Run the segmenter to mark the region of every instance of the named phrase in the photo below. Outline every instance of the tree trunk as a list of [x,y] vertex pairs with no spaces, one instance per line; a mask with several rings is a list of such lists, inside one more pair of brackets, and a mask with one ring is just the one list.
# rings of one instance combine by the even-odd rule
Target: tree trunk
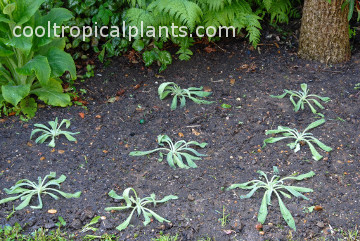
[[305,0],[301,25],[298,55],[302,58],[310,60],[315,60],[324,63],[338,63],[350,60],[351,55],[348,28],[349,24],[347,18],[349,9],[347,5],[343,10],[341,7],[345,0],[332,0],[331,4],[326,0]]

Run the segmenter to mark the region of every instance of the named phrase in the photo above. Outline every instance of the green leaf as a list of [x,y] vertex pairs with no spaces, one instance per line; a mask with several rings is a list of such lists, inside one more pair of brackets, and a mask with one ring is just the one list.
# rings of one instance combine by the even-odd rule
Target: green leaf
[[3,13],[7,15],[11,16],[13,12],[16,8],[16,3],[10,3],[12,4],[7,4],[3,10]]
[[18,25],[21,25],[27,22],[38,10],[41,5],[41,4],[45,2],[45,0],[30,0],[32,1],[26,0],[16,0],[17,6],[16,10],[13,15],[14,15],[14,18]]
[[279,205],[281,213],[284,219],[289,226],[291,228],[296,231],[296,227],[295,222],[290,212],[286,207],[280,197],[278,196]]
[[145,63],[145,67],[146,65],[147,67],[151,65],[156,59],[155,55],[151,52],[153,51],[147,51],[143,52],[142,56]]
[[20,102],[20,106],[22,113],[28,117],[28,118],[32,118],[34,117],[37,110],[37,103],[36,103],[34,98],[25,98]]
[[261,204],[258,215],[258,222],[262,223],[262,225],[265,221],[268,213],[267,206],[267,190],[264,194]]
[[233,106],[230,106],[232,105],[226,104],[225,103],[221,105],[222,108],[229,109]]
[[36,56],[22,67],[17,69],[16,71],[21,74],[24,75],[31,76],[34,72],[41,85],[47,85],[49,81],[51,71],[48,60],[45,56],[41,56],[39,55],[37,56]]
[[49,83],[48,84],[32,90],[31,93],[36,95],[40,98],[39,99],[50,105],[54,106],[58,106],[65,107],[71,104],[70,97],[68,94],[64,93],[62,87],[61,83],[54,79],[50,79]]
[[5,100],[6,101],[14,106],[17,106],[20,101],[24,98],[29,95],[30,91],[30,86],[28,85],[3,85],[2,87],[1,85],[2,93],[3,97]]
[[171,54],[167,51],[161,51],[159,54],[159,58],[158,58],[160,62],[164,65],[168,65],[172,63],[172,58]]
[[142,51],[144,49],[145,45],[143,41],[138,39],[134,41],[132,45],[133,49],[137,51],[138,52]]
[[74,61],[71,56],[71,55],[57,48],[51,48],[47,56],[52,72],[52,76],[57,77],[59,77],[63,75],[65,71],[69,71],[73,80],[76,79],[76,69]]

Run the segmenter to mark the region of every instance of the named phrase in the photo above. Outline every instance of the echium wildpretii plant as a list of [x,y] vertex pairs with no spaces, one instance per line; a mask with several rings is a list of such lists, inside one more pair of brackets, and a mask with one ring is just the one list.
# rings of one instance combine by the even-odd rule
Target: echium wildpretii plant
[[321,119],[314,122],[309,125],[301,132],[295,129],[292,129],[288,127],[279,126],[277,130],[270,130],[266,131],[266,135],[273,134],[281,134],[283,137],[271,137],[265,140],[264,141],[263,149],[267,144],[287,139],[295,139],[295,141],[287,144],[290,148],[294,150],[294,152],[298,152],[301,148],[302,145],[308,145],[313,156],[313,158],[317,161],[323,158],[318,152],[313,144],[315,144],[323,150],[327,152],[331,152],[332,148],[326,145],[319,140],[313,136],[313,134],[308,132],[309,130],[317,127],[325,123],[325,119]]
[[190,87],[187,89],[183,89],[173,82],[167,82],[161,84],[158,89],[158,93],[161,100],[165,98],[169,95],[173,96],[172,102],[171,105],[171,110],[175,110],[177,107],[177,103],[179,98],[180,104],[180,108],[181,108],[185,107],[186,103],[186,98],[187,98],[193,101],[198,104],[210,104],[214,102],[212,101],[208,101],[197,98],[197,97],[206,97],[212,94],[211,92],[202,91],[203,87],[198,88],[196,87]]
[[69,128],[70,124],[70,120],[64,119],[62,120],[60,124],[58,124],[58,118],[56,117],[55,121],[48,121],[50,128],[42,124],[34,124],[34,126],[39,128],[33,130],[31,133],[30,139],[31,139],[33,135],[39,132],[42,133],[35,141],[37,143],[41,143],[45,142],[48,138],[52,138],[48,146],[53,147],[55,147],[55,138],[56,138],[61,135],[65,135],[66,138],[70,141],[71,141],[75,142],[76,140],[77,139],[72,136],[78,134],[81,132],[72,133],[74,132],[65,131],[61,130],[62,125],[65,124],[66,128]]
[[41,195],[48,195],[58,201],[58,196],[54,194],[54,192],[59,194],[66,198],[79,198],[81,194],[80,191],[73,194],[63,192],[55,188],[56,187],[60,188],[60,184],[66,180],[66,175],[62,175],[57,179],[53,179],[57,176],[55,172],[51,172],[50,174],[45,176],[44,179],[38,176],[38,183],[25,179],[20,180],[13,186],[9,189],[4,189],[6,193],[10,195],[15,194],[15,196],[10,197],[0,200],[0,204],[12,201],[18,199],[23,200],[14,210],[20,210],[28,206],[33,196],[36,196],[38,200],[38,206],[30,206],[31,208],[36,209],[41,209],[43,206]]
[[115,199],[125,201],[126,205],[118,207],[111,207],[105,208],[105,211],[120,211],[128,209],[132,209],[131,213],[125,221],[118,226],[116,228],[120,231],[124,230],[130,223],[132,216],[136,210],[138,216],[143,215],[145,219],[143,223],[145,226],[151,222],[151,217],[154,217],[157,221],[161,222],[170,222],[170,221],[162,217],[150,209],[145,207],[148,204],[153,204],[154,208],[158,203],[164,203],[170,200],[178,199],[178,197],[173,195],[167,196],[160,200],[156,200],[156,197],[154,193],[149,196],[151,197],[147,197],[140,199],[136,192],[133,188],[128,188],[123,191],[122,196],[117,195],[115,191],[110,191],[109,196]]
[[[187,141],[182,140],[175,143],[166,135],[159,135],[157,139],[159,145],[163,147],[152,150],[148,151],[134,151],[129,154],[131,156],[141,156],[150,154],[154,152],[160,151],[159,155],[160,157],[158,160],[160,163],[163,159],[163,151],[167,152],[166,159],[169,165],[174,169],[178,166],[181,168],[198,168],[194,161],[195,160],[201,160],[200,156],[201,157],[206,156],[189,147],[190,145],[194,145],[203,148],[208,144],[206,143],[199,143],[195,141],[185,142]],[[165,148],[165,142],[170,148]],[[184,164],[184,159],[185,159],[188,165]]]
[[[318,114],[322,116],[324,116],[320,113],[317,113],[317,111],[313,104],[321,109],[324,109],[324,106],[316,99],[318,99],[325,102],[331,101],[329,97],[322,97],[317,95],[311,94],[309,94],[309,90],[307,84],[303,83],[301,86],[302,91],[297,91],[287,90],[285,89],[283,94],[278,96],[271,95],[271,97],[281,99],[288,95],[294,107],[294,111],[297,112],[301,109],[303,111],[306,103],[310,108],[313,114]],[[295,98],[299,99],[297,101],[297,102],[293,99]]]
[[292,195],[296,197],[300,197],[308,201],[308,199],[303,193],[313,192],[313,190],[309,188],[302,187],[285,184],[285,180],[292,180],[299,181],[308,178],[312,177],[316,174],[312,171],[301,175],[295,174],[284,178],[280,178],[278,170],[275,166],[274,169],[274,174],[272,178],[268,179],[267,175],[262,171],[256,171],[266,180],[254,180],[247,182],[239,184],[233,184],[226,190],[231,190],[237,188],[248,190],[252,190],[248,194],[240,196],[240,199],[246,199],[252,197],[255,192],[259,189],[263,188],[265,191],[258,214],[258,222],[263,223],[265,222],[268,212],[267,208],[271,203],[272,194],[275,194],[278,200],[279,205],[281,213],[283,217],[286,222],[292,229],[296,230],[296,227],[294,219],[290,212],[286,207],[282,200],[282,196],[290,199]]
[[0,71],[0,109],[4,111],[11,105],[14,110],[20,111],[28,117],[33,117],[37,109],[37,104],[32,96],[36,95],[41,100],[50,105],[63,107],[71,104],[69,95],[63,92],[62,82],[59,77],[63,75],[68,70],[74,80],[76,77],[76,70],[74,62],[70,54],[64,51],[65,43],[65,39],[55,37],[55,34],[61,33],[48,28],[48,24],[60,26],[73,17],[70,11],[63,8],[53,8],[45,15],[41,15],[39,11],[39,7],[45,0],[9,0],[5,1],[0,1]]

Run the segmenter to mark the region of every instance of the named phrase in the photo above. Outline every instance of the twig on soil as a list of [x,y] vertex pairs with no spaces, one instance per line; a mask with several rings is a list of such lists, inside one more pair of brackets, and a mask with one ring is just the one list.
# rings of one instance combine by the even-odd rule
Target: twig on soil
[[194,125],[190,126],[187,126],[185,127],[190,128],[201,127],[201,125]]

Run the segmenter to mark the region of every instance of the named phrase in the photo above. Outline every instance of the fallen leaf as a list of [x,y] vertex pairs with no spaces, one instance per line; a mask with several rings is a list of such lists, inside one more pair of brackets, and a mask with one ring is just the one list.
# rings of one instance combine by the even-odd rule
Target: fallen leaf
[[118,100],[119,100],[119,97],[117,96],[113,97],[112,97],[107,100],[107,103],[113,103]]
[[319,205],[316,205],[314,208],[315,211],[319,211],[323,210],[323,207]]
[[139,89],[141,86],[142,85],[138,84],[133,87],[135,91],[136,90]]
[[40,160],[41,161],[45,160],[45,157],[41,157]]
[[51,153],[55,152],[55,150],[54,148],[50,151]]
[[230,233],[235,233],[235,231],[233,230],[223,230],[224,233],[228,235],[232,234]]
[[0,123],[3,123],[7,121],[4,119],[0,119]]
[[183,138],[184,136],[185,135],[181,132],[178,133],[179,137]]
[[32,147],[34,145],[30,142],[27,142],[27,146]]
[[120,89],[122,90],[117,91],[116,95],[119,96],[123,95],[124,93],[125,95],[125,89]]
[[78,113],[81,118],[84,119],[85,115],[83,112],[79,112],[81,113]]
[[103,150],[103,154],[104,152],[105,154],[109,152],[107,150]]
[[12,112],[7,115],[9,116],[13,116],[17,113],[16,112]]
[[214,52],[216,52],[216,49],[209,46],[208,46],[204,48],[205,52],[209,53]]
[[66,152],[63,150],[58,150],[59,155],[60,154],[64,154]]
[[99,127],[98,125],[95,129],[97,130],[95,131],[100,131],[100,130],[102,126],[101,124]]
[[95,118],[100,119],[101,117],[101,115],[96,115]]
[[192,129],[192,133],[197,136],[198,136],[201,134],[198,132],[194,129]]
[[235,83],[235,79],[230,79],[230,85],[232,85],[232,87]]
[[213,90],[208,86],[204,86],[203,89],[205,92],[210,92]]
[[57,210],[53,209],[48,210],[48,213],[51,214],[56,214],[57,212]]
[[278,44],[279,43],[274,42],[275,46],[279,49],[280,48]]

